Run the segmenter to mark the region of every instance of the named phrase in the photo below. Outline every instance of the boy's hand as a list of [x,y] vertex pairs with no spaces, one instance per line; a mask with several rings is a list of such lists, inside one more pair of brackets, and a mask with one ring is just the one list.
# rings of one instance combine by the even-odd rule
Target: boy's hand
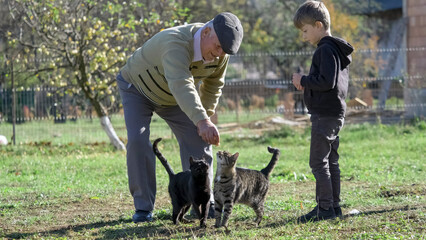
[[304,88],[301,84],[301,79],[303,75],[299,73],[293,73],[292,80],[294,86],[299,90],[304,90]]

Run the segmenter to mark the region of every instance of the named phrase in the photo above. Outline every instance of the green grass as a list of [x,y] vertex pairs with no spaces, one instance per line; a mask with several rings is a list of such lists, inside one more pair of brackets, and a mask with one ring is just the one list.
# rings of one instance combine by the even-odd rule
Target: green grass
[[[222,135],[220,147],[215,147],[213,151],[224,150],[241,153],[237,165],[260,170],[271,160],[266,148],[270,145],[281,149],[282,155],[271,176],[271,184],[266,203],[264,217],[259,227],[253,225],[255,214],[251,208],[238,204],[234,209],[229,224],[229,231],[213,228],[214,220],[208,220],[208,229],[199,229],[197,222],[175,226],[171,220],[171,205],[167,190],[168,177],[162,165],[157,161],[157,196],[154,223],[132,224],[133,204],[128,190],[125,152],[114,151],[107,143],[96,143],[88,144],[35,142],[0,148],[0,238],[50,239],[54,238],[85,239],[134,239],[138,238],[175,239],[199,238],[204,239],[425,239],[426,209],[425,155],[426,137],[426,122],[421,121],[410,124],[396,125],[364,124],[346,125],[341,132],[340,163],[342,174],[342,201],[344,217],[338,220],[304,224],[296,224],[295,219],[315,206],[314,196],[315,182],[308,165],[310,128],[284,128],[271,132],[247,134],[254,130],[243,129],[237,133]],[[164,139],[160,145],[161,150],[176,171],[180,171],[180,161],[173,156],[179,156],[177,142],[173,139]],[[360,215],[348,215],[354,209],[361,211]]]
[[[96,143],[109,142],[108,137],[101,127],[99,118],[80,118],[75,121],[67,120],[66,123],[54,123],[53,119],[34,120],[15,125],[16,141],[17,144],[24,144],[40,142],[50,143],[54,145],[76,143]],[[237,122],[243,124],[259,119],[276,115],[276,113],[264,111],[239,112],[239,113],[227,111],[218,113],[218,118],[219,124],[224,124]],[[151,123],[151,138],[162,137],[171,137],[172,133],[165,121],[161,119],[158,115],[154,114]],[[123,139],[127,139],[125,124],[123,115],[118,114],[110,116],[111,122],[116,132],[117,136]],[[6,122],[0,122],[0,134],[6,136],[10,142],[13,135],[13,124]]]

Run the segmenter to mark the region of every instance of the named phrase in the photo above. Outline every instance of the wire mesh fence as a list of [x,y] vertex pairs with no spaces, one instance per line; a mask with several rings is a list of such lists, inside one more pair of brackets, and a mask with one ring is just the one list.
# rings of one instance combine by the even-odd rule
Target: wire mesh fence
[[[288,52],[243,54],[232,56],[228,68],[226,82],[214,118],[221,130],[228,126],[244,125],[250,128],[249,123],[277,117],[290,123],[297,123],[308,119],[307,110],[304,105],[302,93],[294,88],[291,81],[292,73],[297,71],[307,73],[312,52]],[[353,56],[354,60],[350,68],[350,83],[347,101],[347,123],[373,122],[380,121],[384,123],[404,121],[413,117],[424,117],[426,98],[425,74],[421,70],[408,72],[403,60],[410,51],[425,56],[426,48],[388,48],[357,50]],[[108,138],[102,129],[99,121],[89,102],[80,96],[67,94],[66,88],[38,87],[28,88],[0,88],[0,134],[11,140],[13,133],[13,122],[15,122],[15,138],[17,143],[44,142],[55,144],[106,142]],[[119,137],[126,141],[126,132],[123,113],[118,103],[114,106],[110,106],[110,119]],[[172,133],[163,120],[154,115],[151,127],[151,137],[171,137]],[[13,118],[12,99],[14,95],[16,105],[15,118]],[[118,91],[112,93],[119,99]]]

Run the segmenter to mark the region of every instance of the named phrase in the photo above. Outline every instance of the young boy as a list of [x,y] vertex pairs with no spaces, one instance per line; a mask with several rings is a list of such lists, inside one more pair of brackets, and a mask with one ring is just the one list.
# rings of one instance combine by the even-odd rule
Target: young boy
[[330,30],[330,18],[328,10],[322,2],[314,1],[307,1],[298,8],[293,20],[295,26],[302,31],[303,40],[308,41],[317,47],[312,59],[312,64],[308,75],[302,75],[294,72],[292,80],[296,89],[304,91],[304,100],[311,117],[312,128],[311,133],[310,156],[309,164],[316,180],[316,198],[317,206],[309,213],[300,217],[298,222],[318,221],[342,216],[342,211],[340,207],[340,171],[338,162],[339,156],[337,151],[339,146],[339,138],[338,134],[344,123],[346,107],[345,99],[347,95],[349,77],[348,72],[348,66],[351,62],[351,54],[354,48],[343,39],[332,37]]

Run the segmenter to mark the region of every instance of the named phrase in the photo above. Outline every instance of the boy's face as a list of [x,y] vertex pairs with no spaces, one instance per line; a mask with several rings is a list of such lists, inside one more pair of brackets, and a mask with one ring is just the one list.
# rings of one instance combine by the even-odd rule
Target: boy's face
[[317,45],[320,40],[326,35],[326,31],[324,29],[323,24],[319,21],[317,21],[314,25],[308,24],[304,24],[301,29],[300,29],[302,33],[302,37],[304,41],[308,41],[309,42],[313,45]]

